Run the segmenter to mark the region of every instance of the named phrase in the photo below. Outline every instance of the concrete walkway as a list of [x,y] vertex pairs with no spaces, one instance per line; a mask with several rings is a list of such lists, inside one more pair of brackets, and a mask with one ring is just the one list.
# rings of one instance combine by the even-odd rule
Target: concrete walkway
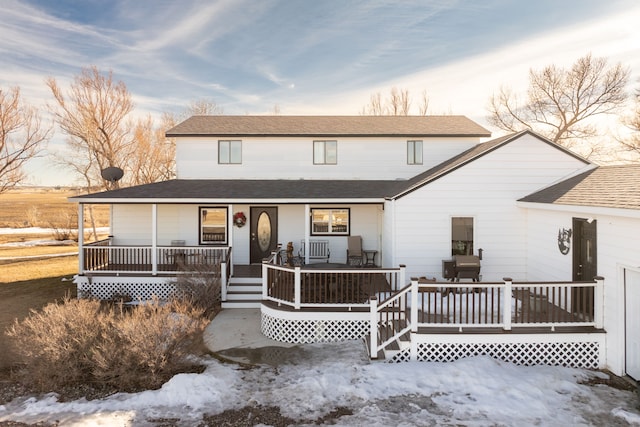
[[206,328],[204,334],[204,343],[209,350],[215,353],[219,353],[225,350],[236,349],[256,349],[268,347],[276,347],[287,348],[294,347],[295,344],[284,343],[272,340],[264,336],[261,332],[261,310],[257,308],[255,309],[224,309],[219,313],[216,316]]

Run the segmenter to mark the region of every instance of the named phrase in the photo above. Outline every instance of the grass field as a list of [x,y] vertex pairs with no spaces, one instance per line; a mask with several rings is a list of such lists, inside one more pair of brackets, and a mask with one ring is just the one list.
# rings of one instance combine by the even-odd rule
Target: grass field
[[[68,189],[56,189],[44,187],[35,187],[15,190],[0,194],[0,228],[40,227],[45,228],[66,226],[70,219],[74,229],[77,225],[77,204],[69,202],[66,198],[78,195],[76,191]],[[109,219],[109,210],[107,205],[95,205],[93,210],[98,227],[107,226]]]

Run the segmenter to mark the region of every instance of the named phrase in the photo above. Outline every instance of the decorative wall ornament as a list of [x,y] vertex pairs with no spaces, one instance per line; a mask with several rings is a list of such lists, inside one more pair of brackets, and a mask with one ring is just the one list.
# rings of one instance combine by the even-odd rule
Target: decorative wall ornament
[[243,227],[246,223],[246,217],[244,213],[242,212],[236,212],[233,217],[233,222],[238,228]]
[[567,255],[570,251],[570,247],[572,234],[572,229],[560,228],[558,232],[558,246],[559,250],[563,255]]

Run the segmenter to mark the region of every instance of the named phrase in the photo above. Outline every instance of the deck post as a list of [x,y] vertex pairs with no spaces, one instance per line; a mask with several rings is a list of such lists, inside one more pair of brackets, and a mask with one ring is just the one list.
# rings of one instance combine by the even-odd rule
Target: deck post
[[417,278],[411,278],[411,291],[410,314],[410,324],[411,328],[410,339],[410,360],[414,362],[418,360],[417,344],[415,338],[418,331],[418,295],[419,291],[418,280]]
[[397,291],[405,286],[406,274],[406,265],[402,264],[399,265],[400,270],[398,282],[395,283],[395,287],[394,291]]
[[269,270],[267,266],[268,262],[264,261],[263,261],[261,266],[262,270],[262,300],[266,300],[268,296],[268,276]]
[[300,266],[296,266],[294,270],[294,306],[297,311],[301,308],[301,270]]
[[221,301],[226,301],[227,299],[227,261],[223,258],[220,264],[220,272],[221,294]]
[[603,329],[604,325],[604,277],[600,276],[596,276],[594,279],[596,283],[594,295],[594,317],[595,327],[598,329]]
[[378,317],[378,303],[377,296],[374,295],[370,297],[370,359],[377,359],[377,345],[378,323],[377,321]]
[[504,297],[502,302],[503,308],[503,316],[504,330],[512,330],[512,322],[511,318],[512,314],[511,309],[512,285],[512,280],[509,276],[502,279],[505,283],[504,290]]
[[418,295],[419,291],[418,282],[417,278],[411,278],[411,296],[410,311],[411,333],[417,333],[418,329]]

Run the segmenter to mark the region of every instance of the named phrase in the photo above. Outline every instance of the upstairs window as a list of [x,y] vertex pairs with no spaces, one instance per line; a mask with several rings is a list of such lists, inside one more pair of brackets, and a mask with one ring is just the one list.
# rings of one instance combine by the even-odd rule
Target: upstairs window
[[423,140],[408,140],[407,143],[407,164],[412,165],[419,165],[423,164]]
[[218,143],[218,164],[242,164],[242,142],[239,140],[219,140]]
[[451,227],[452,245],[452,255],[473,255],[474,251],[474,217],[452,217]]
[[200,213],[199,219],[200,231],[200,244],[213,244],[226,245],[228,241],[227,234],[227,207],[200,207],[199,211]]
[[329,234],[348,235],[350,230],[350,209],[346,208],[324,208],[320,209],[311,209],[311,235],[325,235]]
[[314,164],[329,164],[333,165],[337,164],[337,141],[333,140],[318,140],[313,142],[313,160]]

